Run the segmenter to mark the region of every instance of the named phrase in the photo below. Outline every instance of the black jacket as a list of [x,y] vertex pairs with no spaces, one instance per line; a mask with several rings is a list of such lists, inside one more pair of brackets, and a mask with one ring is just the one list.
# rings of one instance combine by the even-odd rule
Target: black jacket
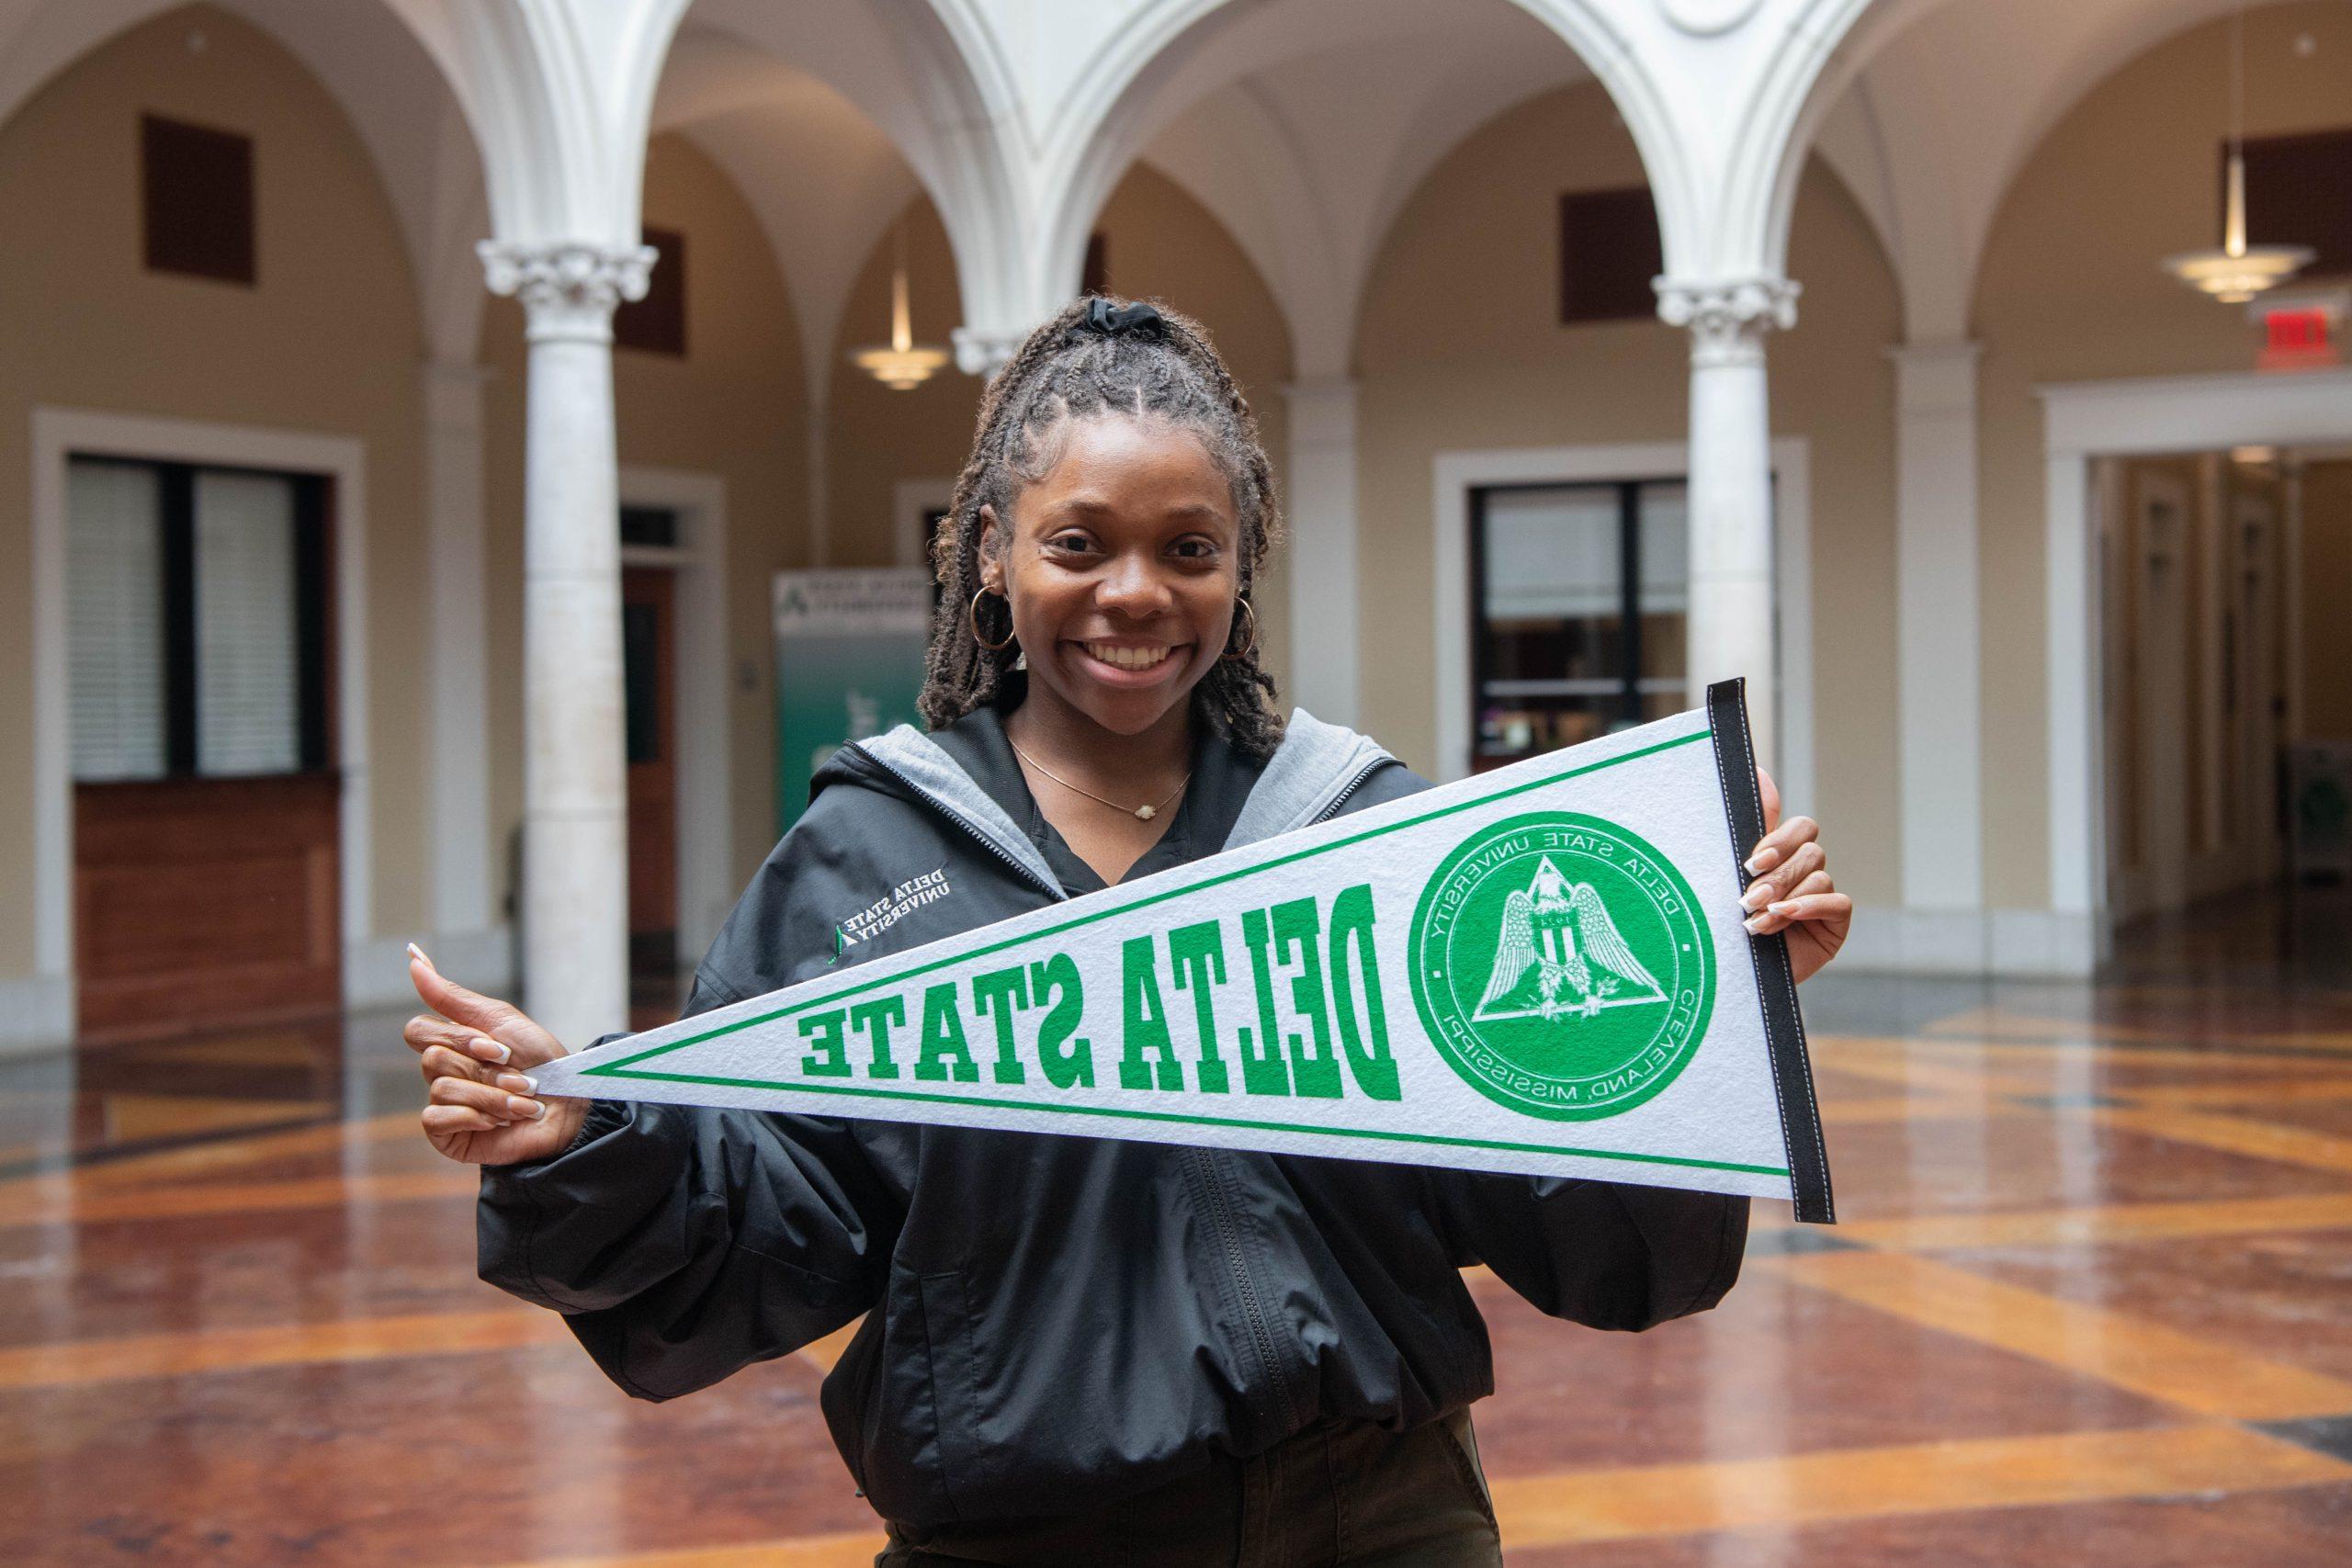
[[[1736,1279],[1745,1240],[1747,1200],[1651,1188],[1092,1139],[597,1101],[571,1148],[543,1164],[485,1169],[478,1217],[481,1277],[561,1313],[602,1369],[632,1395],[665,1400],[788,1352],[867,1314],[821,1391],[825,1418],[853,1474],[884,1517],[912,1526],[1051,1514],[1099,1505],[1204,1464],[1213,1447],[1248,1457],[1327,1416],[1411,1427],[1492,1392],[1488,1337],[1458,1269],[1481,1261],[1544,1312],[1601,1328],[1638,1329],[1715,1304]],[[979,712],[927,740],[909,731],[843,750],[818,774],[811,807],[764,863],[696,974],[690,1012],[746,998],[842,965],[957,934],[1101,886],[1037,813],[992,712]],[[1209,735],[1163,839],[1129,874],[1139,875],[1337,812],[1396,798],[1428,785],[1360,738],[1297,716],[1274,762],[1260,768]]]

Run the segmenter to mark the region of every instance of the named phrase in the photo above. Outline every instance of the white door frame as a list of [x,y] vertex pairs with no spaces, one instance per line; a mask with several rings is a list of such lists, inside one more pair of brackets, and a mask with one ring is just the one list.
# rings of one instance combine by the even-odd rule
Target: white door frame
[[2304,446],[2338,445],[2352,437],[2352,369],[2283,374],[2234,373],[2046,385],[2036,389],[2044,405],[2049,859],[2051,909],[2087,925],[2094,959],[2109,950],[2113,914],[2106,899],[2105,770],[2095,527],[2092,512],[2092,464],[2097,457],[2207,452],[2241,446]]
[[34,906],[36,987],[31,1011],[0,1027],[0,1046],[33,1047],[71,1042],[77,1021],[73,917],[74,820],[68,683],[66,558],[69,459],[81,455],[322,474],[334,479],[334,529],[337,770],[340,775],[339,863],[343,985],[346,998],[359,989],[371,933],[373,828],[368,739],[368,526],[365,444],[357,438],[312,432],[40,405],[31,412],[31,460]]
[[625,546],[620,552],[622,565],[668,568],[675,573],[674,735],[677,750],[676,822],[680,960],[691,966],[705,953],[741,891],[735,870],[732,822],[730,682],[728,642],[726,487],[722,476],[711,472],[624,465],[617,471],[620,504],[673,509],[680,517],[680,544],[673,547]]
[[[1434,460],[1434,671],[1438,777],[1441,783],[1466,775],[1472,757],[1472,716],[1464,695],[1470,680],[1468,542],[1471,491],[1483,486],[1689,478],[1689,448],[1686,441],[1440,452]],[[1815,755],[1809,531],[1810,443],[1803,437],[1778,437],[1770,443],[1774,479],[1774,585],[1777,628],[1781,754],[1774,768],[1775,782],[1791,810],[1814,810]]]

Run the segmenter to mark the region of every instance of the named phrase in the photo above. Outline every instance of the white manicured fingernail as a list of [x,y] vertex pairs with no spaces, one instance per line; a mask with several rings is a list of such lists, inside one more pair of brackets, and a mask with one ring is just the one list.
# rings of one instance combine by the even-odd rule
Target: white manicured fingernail
[[502,1043],[485,1037],[476,1037],[470,1043],[470,1048],[478,1058],[494,1064],[504,1064],[511,1059],[511,1050]]
[[406,944],[406,951],[410,956],[437,973],[437,969],[429,956],[413,941]]
[[1770,916],[1759,914],[1743,923],[1745,928],[1750,934],[1762,934],[1766,926],[1770,923]]
[[1741,897],[1741,908],[1752,912],[1762,908],[1770,898],[1772,891],[1769,884],[1759,883],[1752,886]]
[[1793,901],[1774,902],[1767,907],[1769,913],[1778,916],[1793,916],[1798,910],[1798,905]]
[[1745,863],[1745,868],[1750,875],[1761,874],[1779,861],[1778,852],[1773,850],[1761,850],[1753,854]]
[[545,1114],[544,1105],[535,1101],[516,1101],[514,1107],[516,1115],[526,1120],[537,1120]]

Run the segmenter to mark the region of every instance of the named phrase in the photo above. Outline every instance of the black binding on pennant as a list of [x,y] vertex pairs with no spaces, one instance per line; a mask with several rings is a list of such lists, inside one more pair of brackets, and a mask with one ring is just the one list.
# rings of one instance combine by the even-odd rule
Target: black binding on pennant
[[[1792,970],[1783,934],[1748,938],[1761,994],[1763,1020],[1792,1180],[1795,1219],[1804,1224],[1835,1224],[1835,1212],[1826,1150]],[[1744,893],[1752,880],[1744,863],[1752,847],[1764,834],[1763,811],[1745,700],[1744,679],[1712,683],[1707,690],[1707,706],[1739,886]]]

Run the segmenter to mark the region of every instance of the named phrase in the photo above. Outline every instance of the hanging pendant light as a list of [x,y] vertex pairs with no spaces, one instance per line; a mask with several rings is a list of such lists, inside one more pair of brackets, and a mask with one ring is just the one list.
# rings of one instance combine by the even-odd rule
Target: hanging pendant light
[[2184,283],[2225,303],[2243,303],[2285,281],[2313,259],[2315,253],[2308,247],[2290,245],[2249,246],[2246,242],[2244,149],[2244,7],[2241,2],[2232,19],[2231,130],[2226,173],[2223,244],[2221,249],[2179,254],[2164,259],[2163,267]]
[[912,344],[908,290],[905,225],[902,220],[897,231],[895,265],[893,273],[891,342],[886,346],[875,346],[854,352],[850,357],[854,364],[894,390],[909,390],[922,384],[946,364],[950,356],[945,350]]

